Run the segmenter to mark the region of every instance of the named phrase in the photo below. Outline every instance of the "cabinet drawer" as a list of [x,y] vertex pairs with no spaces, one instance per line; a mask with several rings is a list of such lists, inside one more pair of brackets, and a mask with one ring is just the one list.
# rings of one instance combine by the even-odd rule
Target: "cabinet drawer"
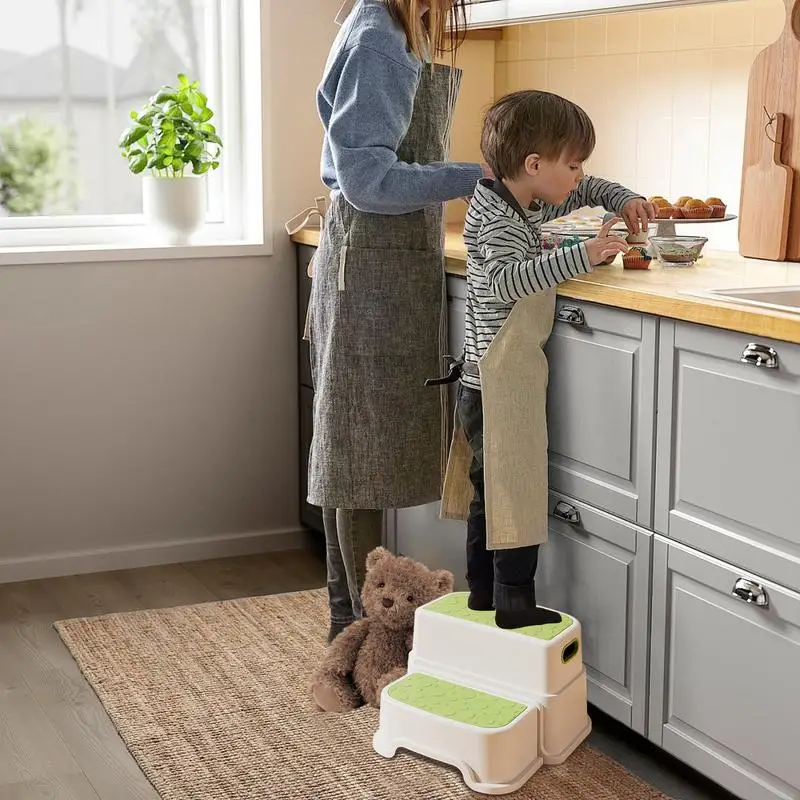
[[[800,693],[796,684],[800,669],[800,595],[681,545],[656,536],[654,546],[649,736],[654,742],[745,800],[795,800],[800,797]],[[769,602],[767,607],[757,607],[731,595],[739,580],[750,579],[755,593],[763,589]]]
[[632,522],[650,527],[652,523],[652,474],[654,425],[657,319],[642,314],[559,298],[553,331],[546,349],[550,371],[547,409],[549,438],[550,486]]
[[[549,502],[550,521],[549,540],[541,549],[536,581],[538,602],[573,615],[581,622],[584,647],[583,655],[589,683],[589,700],[599,708],[639,732],[645,734],[650,580],[651,533],[559,493],[551,492]],[[578,515],[572,523],[564,520],[574,514]]]
[[[663,321],[661,331],[655,524],[657,532],[733,564],[741,565],[794,590],[800,590],[800,346],[700,326]],[[740,360],[752,343],[777,352],[777,369],[747,365]]]

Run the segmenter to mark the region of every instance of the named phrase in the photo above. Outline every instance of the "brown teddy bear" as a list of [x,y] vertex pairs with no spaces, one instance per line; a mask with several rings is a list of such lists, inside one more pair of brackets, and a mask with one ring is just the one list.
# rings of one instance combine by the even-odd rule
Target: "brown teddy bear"
[[355,709],[366,703],[378,708],[383,688],[406,674],[408,655],[412,647],[415,611],[420,606],[453,591],[453,574],[444,570],[434,571],[407,557],[395,556],[382,546],[369,553],[366,563],[367,572],[361,596],[365,617],[348,626],[328,647],[322,663],[313,676],[312,693],[315,704],[324,711],[343,712]]

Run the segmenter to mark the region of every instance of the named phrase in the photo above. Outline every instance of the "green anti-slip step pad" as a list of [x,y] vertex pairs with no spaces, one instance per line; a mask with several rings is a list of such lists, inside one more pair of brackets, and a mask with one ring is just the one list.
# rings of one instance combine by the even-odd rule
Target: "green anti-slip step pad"
[[472,689],[421,673],[412,673],[391,685],[388,690],[388,694],[393,700],[437,716],[483,729],[495,729],[507,726],[525,712],[528,706],[497,696]]
[[[426,606],[425,610],[462,620],[496,628],[494,611],[474,611],[468,608],[467,603],[468,594],[464,592],[457,592],[448,595]],[[533,626],[516,629],[505,632],[523,635],[545,641],[550,641],[566,630],[573,624],[573,620],[563,613],[561,622],[537,626]]]

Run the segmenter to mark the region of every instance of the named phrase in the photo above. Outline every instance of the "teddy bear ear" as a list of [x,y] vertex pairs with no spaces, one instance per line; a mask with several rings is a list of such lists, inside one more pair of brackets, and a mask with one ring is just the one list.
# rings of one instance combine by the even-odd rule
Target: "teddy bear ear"
[[454,587],[454,577],[451,571],[444,570],[440,570],[435,572],[434,573],[434,581],[436,589],[443,594],[448,594],[452,592]]
[[366,561],[366,568],[369,570],[388,559],[392,558],[392,553],[387,549],[381,546],[379,546],[371,551],[368,555]]

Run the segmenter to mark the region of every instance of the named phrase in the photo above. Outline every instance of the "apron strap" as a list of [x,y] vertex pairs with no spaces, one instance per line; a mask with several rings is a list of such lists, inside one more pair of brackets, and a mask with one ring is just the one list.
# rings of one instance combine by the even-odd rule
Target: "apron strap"
[[290,236],[295,234],[307,225],[313,216],[319,216],[320,220],[320,228],[324,227],[324,221],[326,213],[326,201],[325,197],[317,197],[315,200],[315,205],[305,209],[285,223],[285,229]]
[[354,8],[356,0],[345,0],[336,15],[334,19],[336,25],[341,26],[346,20]]

